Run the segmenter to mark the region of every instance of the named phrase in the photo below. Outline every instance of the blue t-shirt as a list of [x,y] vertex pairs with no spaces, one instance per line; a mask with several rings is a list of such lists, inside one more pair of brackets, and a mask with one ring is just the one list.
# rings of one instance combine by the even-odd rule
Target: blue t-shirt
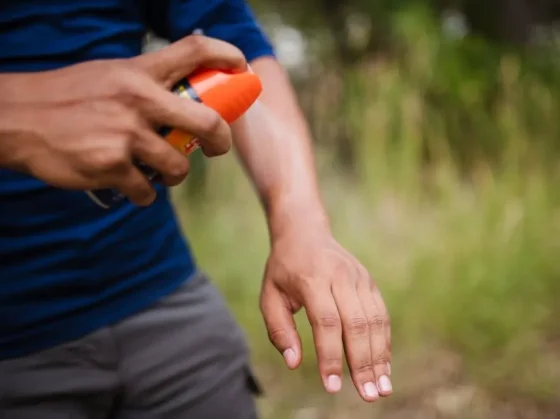
[[[152,206],[142,209],[127,202],[107,211],[95,205],[84,192],[57,189],[26,175],[0,168],[0,359],[16,357],[51,347],[80,337],[124,318],[149,306],[178,287],[193,274],[196,268],[187,244],[181,233],[165,187],[157,186],[158,198]],[[244,0],[0,0],[0,72],[25,72],[57,68],[92,59],[133,57],[141,53],[142,39],[148,29],[172,42],[201,28],[208,36],[223,39],[239,47],[249,60],[273,54],[271,45],[260,29]]]

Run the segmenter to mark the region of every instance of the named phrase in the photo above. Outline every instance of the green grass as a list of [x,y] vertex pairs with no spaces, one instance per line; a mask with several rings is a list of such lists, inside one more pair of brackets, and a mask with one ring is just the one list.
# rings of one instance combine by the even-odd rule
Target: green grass
[[[304,340],[304,362],[299,372],[286,372],[280,357],[267,340],[258,308],[259,287],[268,249],[268,236],[259,204],[233,156],[214,159],[207,168],[205,195],[188,199],[183,188],[174,192],[181,218],[201,266],[213,276],[249,336],[259,375],[269,393],[262,403],[263,418],[369,418],[373,417],[416,418],[514,418],[511,408],[539,418],[558,410],[560,383],[558,316],[560,312],[560,178],[558,170],[541,162],[531,148],[535,135],[556,135],[559,124],[545,114],[538,125],[527,123],[525,102],[516,92],[522,88],[511,81],[514,91],[502,97],[495,108],[495,114],[482,118],[481,132],[499,132],[504,163],[495,166],[477,160],[467,177],[457,164],[443,119],[448,109],[430,107],[421,89],[394,66],[386,65],[359,81],[365,91],[363,98],[347,108],[345,117],[351,124],[358,157],[353,175],[342,171],[328,146],[316,150],[323,194],[330,213],[337,238],[361,259],[376,278],[390,309],[393,332],[395,396],[372,407],[359,402],[347,379],[344,393],[335,397],[326,396],[321,390],[308,326],[301,315],[298,319]],[[425,148],[431,149],[432,162],[425,166]],[[196,173],[189,182],[197,182]]]

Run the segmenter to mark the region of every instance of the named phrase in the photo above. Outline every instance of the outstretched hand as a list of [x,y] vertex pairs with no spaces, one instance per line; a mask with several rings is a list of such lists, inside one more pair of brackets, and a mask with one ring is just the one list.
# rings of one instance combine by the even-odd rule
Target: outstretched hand
[[267,265],[261,295],[260,305],[271,342],[283,356],[288,367],[295,370],[302,361],[302,345],[292,316],[303,307],[312,328],[320,375],[327,391],[334,394],[341,389],[344,353],[349,367],[354,385],[362,398],[371,402],[393,393],[390,377],[391,338],[388,312],[375,282],[361,263],[338,243],[326,228],[312,231],[292,228],[273,239],[271,253]]

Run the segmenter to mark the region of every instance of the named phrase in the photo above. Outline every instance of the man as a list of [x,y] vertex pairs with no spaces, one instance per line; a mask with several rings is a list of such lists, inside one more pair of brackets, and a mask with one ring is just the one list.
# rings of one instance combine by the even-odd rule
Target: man
[[[390,337],[387,312],[376,286],[363,266],[334,240],[317,190],[308,131],[285,72],[275,60],[272,48],[243,0],[1,0],[0,5],[0,203],[0,417],[8,419],[31,418],[182,418],[243,419],[256,417],[253,395],[257,388],[250,371],[246,343],[217,292],[195,265],[171,208],[166,187],[180,183],[188,173],[188,161],[157,136],[152,126],[170,125],[197,134],[207,157],[227,153],[232,141],[263,202],[270,231],[271,249],[262,289],[261,308],[272,344],[281,352],[289,369],[301,363],[302,350],[292,314],[304,306],[313,329],[320,375],[327,392],[336,393],[341,387],[344,351],[356,390],[369,402],[390,394]],[[263,81],[262,103],[230,128],[215,112],[197,103],[176,97],[168,91],[175,81],[199,67],[244,69],[247,61]],[[115,187],[131,200],[107,211],[96,206],[82,190]],[[143,35],[149,28],[174,43],[158,52],[140,55]],[[161,172],[161,184],[150,184],[132,163],[137,158]],[[199,27],[207,36],[187,36]],[[289,127],[289,136],[274,127]]]

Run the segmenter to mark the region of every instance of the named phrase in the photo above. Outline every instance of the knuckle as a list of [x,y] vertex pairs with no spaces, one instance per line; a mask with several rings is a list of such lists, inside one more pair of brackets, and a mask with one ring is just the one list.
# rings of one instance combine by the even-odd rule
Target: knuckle
[[133,195],[137,203],[151,203],[155,196],[156,192],[148,182],[143,177],[139,176],[134,176],[128,175],[133,172],[124,172],[123,175],[121,184],[127,185],[129,191],[133,192]]
[[213,138],[219,131],[221,126],[222,120],[220,116],[217,112],[209,112],[207,117],[203,120],[202,127],[203,134],[208,137]]
[[117,94],[126,94],[132,89],[134,85],[132,76],[134,73],[129,67],[122,65],[116,65],[111,66],[106,77],[110,80],[112,84],[115,88]]
[[356,261],[356,264],[358,271],[359,276],[364,280],[370,282],[370,281],[374,283],[375,284],[372,277],[367,269],[358,261]]
[[141,185],[137,185],[138,190],[141,195],[142,200],[148,204],[152,202],[156,195],[155,191],[151,188],[145,185],[139,186]]
[[390,316],[387,314],[383,316],[383,324],[386,329],[390,329],[391,327],[391,323]]
[[341,326],[340,317],[335,313],[326,312],[321,314],[313,321],[313,325],[322,329],[329,330],[338,330]]
[[341,280],[345,280],[349,278],[354,278],[354,275],[351,275],[351,270],[349,264],[345,259],[338,258],[333,261],[332,270],[332,275],[336,278]]
[[370,358],[363,358],[365,359],[360,359],[356,361],[351,365],[351,369],[353,373],[358,374],[369,374],[373,373],[373,364]]
[[175,177],[178,178],[183,178],[187,176],[189,172],[190,168],[189,161],[186,159],[182,158],[176,162],[170,169],[170,174]]
[[337,372],[341,370],[342,368],[342,359],[331,355],[325,355],[327,356],[323,356],[320,360],[321,369],[331,372]]
[[367,285],[371,290],[372,282],[374,287],[376,283],[374,283],[370,274],[365,267],[358,262],[356,266],[357,274],[358,281],[359,281]]
[[348,333],[353,336],[367,334],[369,331],[369,327],[368,322],[365,318],[360,316],[356,316],[351,318],[348,323]]
[[127,104],[136,104],[137,101],[144,100],[143,90],[142,86],[145,80],[140,72],[130,66],[115,66],[112,76],[115,88],[114,89],[114,96],[118,98],[121,101]]
[[204,61],[207,57],[208,51],[207,41],[205,37],[197,35],[190,35],[186,40],[190,49],[192,57],[196,60],[200,61]]
[[152,188],[136,179],[126,178],[126,183],[135,193],[138,199],[145,200],[149,198],[152,194]]
[[280,328],[276,329],[269,329],[267,333],[270,341],[273,344],[281,342],[285,339],[287,334],[285,330]]
[[378,332],[385,327],[388,326],[389,322],[388,317],[383,315],[374,315],[368,320],[367,325],[370,331],[373,332],[377,333]]
[[387,364],[391,361],[391,357],[389,352],[387,351],[382,351],[382,352],[374,356],[373,363],[373,364],[377,366],[380,365],[386,367]]
[[120,128],[125,135],[130,139],[134,140],[140,137],[140,133],[139,132],[144,123],[141,117],[137,113],[133,112],[126,112],[119,117]]
[[156,197],[156,192],[147,189],[143,189],[138,191],[137,192],[138,195],[134,198],[135,203],[138,205],[143,206],[147,206],[151,205],[154,201]]
[[121,147],[112,147],[108,148],[105,148],[89,153],[88,157],[90,166],[99,171],[104,172],[112,172],[119,171],[126,167],[126,154]]
[[226,154],[231,148],[231,141],[226,141],[220,137],[220,133],[222,125],[222,120],[219,114],[215,112],[211,112],[208,116],[202,123],[201,130],[204,137],[207,141],[207,146],[210,146],[212,153],[216,155]]

